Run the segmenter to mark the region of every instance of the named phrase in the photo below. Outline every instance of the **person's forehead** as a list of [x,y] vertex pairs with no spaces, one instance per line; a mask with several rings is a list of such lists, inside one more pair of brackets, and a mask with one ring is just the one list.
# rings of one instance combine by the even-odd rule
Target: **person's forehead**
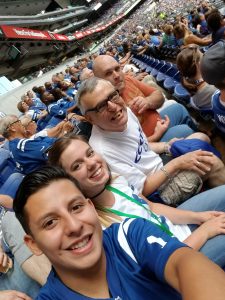
[[99,98],[101,99],[106,97],[104,96],[107,96],[115,90],[114,86],[109,82],[107,81],[99,81],[94,91],[93,92],[95,93],[95,97]]
[[99,69],[100,69],[104,72],[108,71],[109,70],[113,69],[119,66],[119,65],[117,61],[113,59],[108,58],[103,60],[102,61],[100,65],[99,64]]
[[84,198],[84,197],[78,188],[74,184],[74,183],[67,179],[61,179],[50,182],[50,184],[42,188],[40,188],[37,192],[33,194],[28,197],[27,202],[25,206],[25,210],[28,215],[39,214],[43,214],[52,210],[57,210],[60,206],[65,204],[73,199]]
[[83,101],[84,105],[90,107],[88,106],[93,107],[98,103],[104,100],[112,93],[115,89],[111,83],[106,81],[99,81],[97,85],[93,91],[89,93],[86,93],[83,97]]

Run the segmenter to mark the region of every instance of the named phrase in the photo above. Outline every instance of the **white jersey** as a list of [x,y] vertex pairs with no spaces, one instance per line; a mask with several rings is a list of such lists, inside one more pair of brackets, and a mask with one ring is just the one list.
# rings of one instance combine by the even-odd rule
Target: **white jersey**
[[147,138],[146,137],[142,130],[138,120],[129,108],[127,108],[128,118],[127,128],[122,132],[113,132],[105,131],[93,125],[91,137],[89,141],[95,151],[103,156],[109,165],[112,171],[122,175],[127,179],[130,185],[133,184],[138,191],[138,193],[142,193],[143,186],[147,176],[154,173],[163,166],[160,156],[150,149]]
[[[127,214],[134,215],[144,218],[153,222],[154,224],[158,222],[153,218],[148,210],[144,209],[144,207],[149,208],[148,204],[141,198],[137,196],[136,191],[133,191],[128,185],[126,179],[121,176],[113,176],[114,179],[111,185],[122,192],[133,198],[137,201],[142,204],[142,206],[130,201],[123,196],[117,194],[113,192],[115,198],[115,202],[111,209],[120,211]],[[174,225],[170,220],[163,216],[158,216],[160,221],[173,233],[173,235],[181,241],[184,241],[191,233],[190,228],[186,225]]]

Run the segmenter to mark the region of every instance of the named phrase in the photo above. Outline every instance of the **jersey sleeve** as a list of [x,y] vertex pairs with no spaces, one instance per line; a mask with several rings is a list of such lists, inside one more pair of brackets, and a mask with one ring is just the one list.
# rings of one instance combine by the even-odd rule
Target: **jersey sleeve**
[[[126,219],[122,224],[119,233],[120,231],[121,236],[123,235],[136,261],[141,267],[144,270],[148,273],[154,273],[159,280],[164,281],[164,272],[166,264],[171,254],[178,249],[182,247],[188,247],[182,243],[176,238],[170,236],[157,225],[147,220],[140,218],[136,219]],[[125,243],[121,243],[121,245],[125,245]]]
[[49,114],[52,116],[63,118],[66,116],[67,109],[65,108],[63,108],[56,104],[51,104],[53,105],[49,105],[48,110]]

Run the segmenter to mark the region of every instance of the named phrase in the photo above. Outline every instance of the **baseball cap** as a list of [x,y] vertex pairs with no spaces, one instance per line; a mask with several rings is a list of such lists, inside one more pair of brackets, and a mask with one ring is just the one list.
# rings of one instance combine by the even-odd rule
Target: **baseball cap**
[[200,66],[201,71],[203,79],[208,83],[213,85],[218,83],[224,80],[225,78],[225,41],[220,40],[217,44],[216,44],[212,46],[209,50],[205,52],[201,61]]

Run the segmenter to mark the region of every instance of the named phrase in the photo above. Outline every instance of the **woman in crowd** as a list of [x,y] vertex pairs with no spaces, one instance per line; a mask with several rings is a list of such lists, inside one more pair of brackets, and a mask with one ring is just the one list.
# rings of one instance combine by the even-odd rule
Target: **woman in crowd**
[[173,31],[176,38],[179,42],[180,47],[181,46],[183,45],[185,46],[191,44],[196,44],[200,46],[205,46],[209,45],[212,41],[211,38],[201,38],[195,35],[190,31],[186,28],[184,24],[178,24],[174,26],[174,31]]
[[163,30],[164,32],[164,33],[160,46],[159,46],[160,48],[164,46],[177,46],[176,38],[175,37],[173,33],[173,26],[171,25],[165,25]]
[[101,156],[94,152],[94,151],[85,140],[80,137],[72,135],[57,140],[49,152],[49,162],[53,165],[58,165],[64,168],[66,171],[77,179],[84,194],[92,200],[98,210],[102,222],[105,227],[109,226],[111,222],[117,222],[124,217],[143,217],[157,224],[169,233],[171,232],[179,239],[195,249],[202,252],[223,268],[225,265],[225,202],[223,197],[225,186],[221,186],[212,190],[207,191],[188,200],[176,209],[165,205],[149,201],[141,195],[141,198],[135,194],[135,189],[130,188],[125,179],[121,176],[114,174],[111,175],[108,166]]
[[192,102],[193,106],[199,109],[211,109],[211,98],[216,90],[214,86],[207,84],[203,79],[200,70],[200,62],[202,55],[200,51],[198,46],[193,44],[186,47],[178,54],[176,62],[182,77],[182,83],[184,87],[188,90],[192,97]]

